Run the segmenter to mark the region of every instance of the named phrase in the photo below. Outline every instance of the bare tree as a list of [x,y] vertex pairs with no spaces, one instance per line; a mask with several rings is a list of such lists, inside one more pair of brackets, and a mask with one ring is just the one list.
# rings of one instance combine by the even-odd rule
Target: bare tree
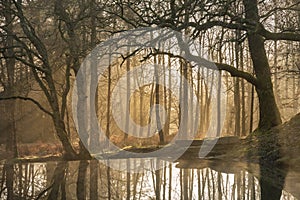
[[[70,64],[64,70],[64,77],[65,83],[64,87],[60,90],[54,77],[55,69],[51,62],[48,51],[43,39],[40,38],[34,26],[26,16],[23,8],[27,6],[20,0],[16,1],[13,1],[13,5],[10,9],[10,12],[14,13],[18,19],[21,32],[15,32],[9,29],[5,26],[0,27],[2,31],[11,36],[21,49],[23,53],[21,54],[15,54],[15,59],[29,67],[35,80],[46,97],[48,104],[46,107],[42,105],[37,101],[28,97],[18,96],[13,95],[5,99],[16,99],[29,100],[36,104],[39,108],[51,117],[58,137],[62,144],[64,149],[66,158],[74,158],[78,156],[72,145],[66,129],[64,118],[65,118],[67,103],[67,97],[70,87]],[[89,153],[85,156],[89,157]]]

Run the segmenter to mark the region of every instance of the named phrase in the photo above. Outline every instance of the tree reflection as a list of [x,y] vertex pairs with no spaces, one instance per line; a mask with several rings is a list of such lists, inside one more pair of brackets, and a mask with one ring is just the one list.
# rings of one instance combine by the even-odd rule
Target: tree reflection
[[96,160],[91,160],[90,163],[90,199],[93,200],[97,200],[98,198],[98,169],[99,169],[98,165],[98,161]]
[[[164,200],[179,199],[195,199],[199,200],[214,199],[242,199],[246,200],[261,199],[296,199],[286,192],[282,192],[285,174],[282,170],[274,170],[269,168],[261,168],[259,172],[263,174],[258,179],[259,169],[255,172],[256,176],[246,171],[242,167],[232,163],[228,163],[217,161],[181,161],[176,164],[170,164],[161,160],[153,160],[152,165],[165,162],[165,167],[156,171],[145,171],[142,173],[131,174],[126,172],[108,168],[97,160],[90,161],[81,161],[49,163],[32,163],[14,164],[6,163],[2,168],[2,177],[0,185],[0,199],[106,199],[131,199],[135,200],[146,199],[160,199]],[[137,165],[128,160],[128,167],[136,167]]]
[[258,136],[259,145],[258,152],[259,153],[260,177],[259,181],[261,189],[261,199],[264,200],[272,199],[275,200],[280,200],[282,195],[282,191],[284,187],[286,175],[287,175],[288,169],[277,161],[281,158],[280,151],[280,147],[278,139],[276,134],[269,134],[261,136]]
[[52,180],[52,184],[50,186],[51,190],[48,197],[49,200],[54,199],[58,199],[59,194],[59,190],[61,190],[61,199],[66,199],[65,184],[66,172],[68,164],[67,162],[59,162],[56,167],[54,172]]
[[284,187],[286,173],[282,168],[278,168],[278,166],[262,166],[261,164],[261,168],[260,171],[261,175],[259,181],[261,189],[261,200],[270,200],[268,199],[276,200],[280,200],[282,195],[282,191]]
[[13,183],[14,177],[14,165],[10,163],[6,163],[4,166],[4,172],[6,176],[6,180],[5,182],[7,190],[7,199],[9,200],[13,200],[15,195],[14,194],[14,187]]
[[77,183],[77,187],[76,191],[77,195],[77,198],[81,200],[86,198],[86,180],[87,170],[89,163],[87,161],[83,160],[84,161],[80,161],[78,169]]

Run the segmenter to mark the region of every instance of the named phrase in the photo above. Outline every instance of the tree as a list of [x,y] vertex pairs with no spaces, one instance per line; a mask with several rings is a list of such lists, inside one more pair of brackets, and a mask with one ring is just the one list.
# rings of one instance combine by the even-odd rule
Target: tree
[[[259,128],[264,129],[268,129],[275,126],[280,124],[281,122],[280,114],[276,103],[274,94],[273,89],[273,85],[271,79],[270,67],[268,61],[264,45],[264,39],[262,35],[258,33],[251,30],[247,30],[248,41],[250,50],[250,54],[252,59],[254,69],[258,83],[256,86],[256,91],[258,95],[259,102],[260,114]],[[247,20],[254,22],[256,26],[263,26],[259,22],[259,18],[257,1],[244,0],[243,2],[245,9],[245,15]]]
[[[26,5],[20,0],[16,1],[13,1],[13,5],[10,9],[10,12],[13,13],[18,20],[18,24],[15,24],[15,29],[9,29],[8,27],[13,21],[1,27],[1,31],[7,35],[13,37],[17,47],[21,49],[21,50],[14,48],[13,51],[21,51],[21,53],[15,54],[14,57],[16,60],[29,68],[35,80],[44,94],[48,102],[48,106],[43,106],[37,101],[28,97],[18,96],[13,95],[5,98],[8,99],[16,99],[29,100],[36,104],[39,108],[51,117],[58,137],[63,146],[65,153],[65,157],[71,159],[77,158],[82,155],[78,155],[72,144],[64,121],[67,107],[67,98],[70,88],[70,74],[71,66],[66,63],[66,66],[61,68],[63,71],[62,75],[63,77],[63,86],[57,84],[56,70],[60,66],[55,65],[49,54],[49,45],[46,45],[47,39],[51,40],[54,38],[46,35],[45,38],[41,38],[39,30],[38,31],[32,22],[26,16]],[[53,28],[53,17],[50,15],[47,25]],[[91,157],[87,152],[84,157]],[[50,30],[43,30],[46,32]],[[66,62],[68,59],[66,55]]]
[[[6,93],[6,97],[8,95],[15,95],[16,93],[14,85],[16,84],[16,79],[15,75],[16,67],[16,61],[14,57],[14,53],[13,46],[14,44],[13,37],[9,35],[7,35],[4,41],[3,52],[3,56],[5,59],[5,67],[3,67],[2,71],[7,71],[7,84],[1,81],[3,84],[4,89],[4,93]],[[13,157],[17,156],[16,130],[15,125],[15,113],[16,101],[14,100],[10,100],[7,105],[8,107],[12,109],[12,113],[7,113],[9,117],[9,122],[10,124],[8,132],[9,132],[9,136],[7,138],[7,142],[6,149],[11,152],[13,153]],[[7,25],[7,30],[12,31],[13,27],[12,22],[11,24],[13,17],[12,12],[10,12],[11,2],[10,0],[5,0],[4,2],[3,0],[4,12],[4,21]]]

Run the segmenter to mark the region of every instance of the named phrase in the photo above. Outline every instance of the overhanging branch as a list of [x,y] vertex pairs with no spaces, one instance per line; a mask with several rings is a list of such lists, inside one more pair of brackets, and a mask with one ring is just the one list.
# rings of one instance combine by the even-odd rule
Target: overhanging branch
[[10,97],[0,97],[0,101],[7,100],[11,100],[18,99],[26,101],[30,101],[36,105],[41,110],[45,113],[52,117],[54,115],[46,109],[37,101],[29,97],[17,96],[12,96]]
[[[233,77],[243,78],[244,79],[255,86],[259,86],[259,83],[257,79],[251,74],[247,72],[239,70],[236,68],[230,65],[222,63],[213,62],[207,61],[207,63],[212,63],[204,66],[208,66],[205,68],[214,69],[210,67],[213,65],[215,65],[216,66],[218,70],[222,70],[228,72]],[[157,51],[155,52],[153,54],[153,52],[145,57],[144,57],[143,61],[147,59],[152,55],[156,55],[160,54],[167,55],[174,58],[185,59],[184,57],[179,55],[175,55],[169,52]],[[192,60],[196,60],[196,56],[192,55],[194,56],[189,55],[189,57],[193,57],[194,59]],[[201,59],[204,60],[206,59]]]
[[259,84],[257,79],[252,75],[250,73],[239,70],[236,68],[230,65],[222,63],[215,63],[215,64],[219,70],[223,70],[226,71],[231,74],[232,77],[237,77],[245,79],[247,81],[255,86],[258,86]]
[[296,41],[300,41],[300,33],[292,32],[288,32],[274,33],[267,30],[261,25],[261,27],[259,31],[257,32],[261,35],[266,39],[269,40],[275,40],[273,41],[279,40]]

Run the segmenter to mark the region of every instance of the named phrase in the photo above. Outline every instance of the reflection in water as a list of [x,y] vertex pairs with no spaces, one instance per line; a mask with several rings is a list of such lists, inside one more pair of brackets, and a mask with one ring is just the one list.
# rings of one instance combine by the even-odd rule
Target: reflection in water
[[264,200],[270,200],[268,199],[276,200],[280,200],[282,193],[283,187],[284,189],[285,178],[287,174],[285,170],[275,165],[271,165],[267,167],[266,164],[260,166],[260,173],[261,175],[259,181],[261,188],[261,199]]
[[[2,172],[0,194],[0,199],[160,199],[164,200],[183,199],[195,199],[199,200],[216,199],[261,199],[261,191],[267,191],[265,187],[271,186],[262,184],[262,189],[261,189],[259,180],[254,176],[246,171],[237,169],[224,172],[216,167],[201,167],[194,169],[178,168],[182,165],[166,163],[165,167],[157,171],[147,171],[143,173],[138,173],[132,174],[120,171],[110,169],[97,161],[91,161],[47,163],[5,164],[1,167]],[[280,193],[281,199],[296,199],[290,194],[284,191]],[[128,161],[128,167],[134,167],[134,163]],[[272,195],[279,195],[269,192],[269,199],[273,199]],[[153,165],[164,161],[154,160]]]
[[281,164],[275,161],[281,158],[280,151],[280,145],[278,139],[277,134],[268,134],[266,135],[260,135],[258,138],[259,145],[258,150],[259,157],[260,173],[260,177],[259,181],[261,188],[261,200],[267,200],[271,199],[274,200],[280,200],[284,186],[287,173],[288,169]]
[[48,199],[58,199],[60,189],[61,191],[61,199],[66,199],[66,193],[65,189],[66,175],[67,167],[68,163],[66,162],[61,162],[59,163],[58,163],[53,174],[51,183],[48,188],[42,192],[39,196],[40,197],[45,194],[45,191],[48,191],[46,190],[51,189],[49,193]]
[[0,192],[0,198],[3,199],[31,199],[35,197],[44,190],[47,186],[47,181],[46,164],[13,164],[7,163],[2,166],[1,170],[2,170],[1,174],[2,174],[0,186],[1,187]]

